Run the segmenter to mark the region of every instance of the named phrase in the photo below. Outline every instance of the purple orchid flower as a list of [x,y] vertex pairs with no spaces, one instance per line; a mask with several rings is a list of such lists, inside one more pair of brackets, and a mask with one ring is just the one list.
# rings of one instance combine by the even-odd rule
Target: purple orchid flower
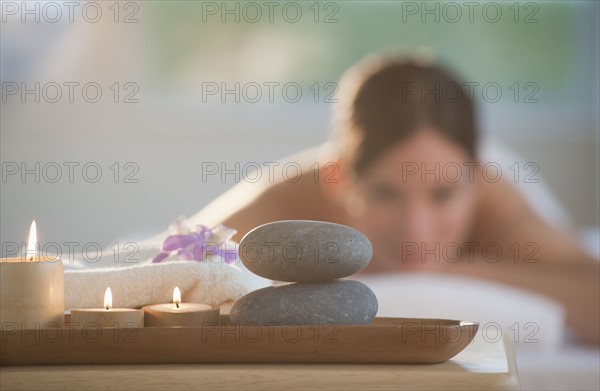
[[175,251],[178,257],[185,260],[204,261],[208,255],[220,256],[227,265],[236,262],[238,256],[237,252],[237,248],[231,249],[226,249],[226,242],[230,240],[237,231],[233,229],[220,224],[212,230],[203,225],[197,225],[195,231],[192,231],[187,227],[183,218],[178,218],[170,227],[177,234],[169,235],[164,241],[162,247],[162,251],[153,259],[152,263],[157,263],[161,262],[167,258]]

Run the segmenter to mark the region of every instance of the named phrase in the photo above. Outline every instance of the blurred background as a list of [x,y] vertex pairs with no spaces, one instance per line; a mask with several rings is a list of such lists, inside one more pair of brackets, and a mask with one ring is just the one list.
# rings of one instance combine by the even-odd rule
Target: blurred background
[[[362,1],[326,2],[203,2],[181,1],[96,2],[2,1],[0,48],[2,90],[0,140],[2,178],[0,195],[2,256],[6,256],[5,243],[25,241],[31,220],[37,219],[39,243],[57,243],[59,248],[80,252],[89,244],[126,250],[124,242],[142,240],[164,230],[178,215],[190,216],[242,179],[231,172],[252,175],[251,169],[327,141],[331,130],[331,111],[337,101],[337,83],[345,70],[370,53],[381,51],[435,57],[472,87],[486,150],[500,165],[506,178],[519,174],[518,187],[538,212],[551,223],[574,231],[591,252],[598,254],[600,216],[599,21],[600,7],[598,1],[500,2],[426,2]],[[541,324],[539,344],[519,344],[519,367],[523,389],[598,389],[599,352],[596,348],[562,347],[562,310],[525,296],[462,282],[449,288],[442,284],[432,294],[436,303],[450,291],[478,301],[476,319]],[[389,304],[396,309],[397,290],[391,290]],[[220,169],[217,175],[205,175],[207,167]],[[415,300],[418,310],[435,308]],[[540,183],[525,181],[529,174]]]
[[[598,5],[596,1],[479,3],[471,9],[463,3],[434,2],[427,8],[422,2],[276,2],[272,8],[261,3],[164,1],[132,2],[75,2],[73,7],[60,2],[2,2],[1,66],[2,88],[1,148],[2,160],[1,221],[2,241],[24,241],[32,218],[38,220],[40,242],[97,242],[103,247],[124,239],[142,239],[165,229],[178,215],[191,215],[240,180],[233,175],[202,177],[203,163],[212,162],[234,169],[236,164],[270,162],[327,140],[330,130],[330,110],[335,103],[338,80],[346,69],[369,53],[380,51],[428,51],[472,85],[482,131],[528,162],[534,162],[540,171],[534,175],[547,185],[573,228],[599,226]],[[234,88],[240,82],[239,102],[224,90]],[[514,175],[509,166],[503,166],[506,175]],[[533,172],[520,167],[521,175]]]

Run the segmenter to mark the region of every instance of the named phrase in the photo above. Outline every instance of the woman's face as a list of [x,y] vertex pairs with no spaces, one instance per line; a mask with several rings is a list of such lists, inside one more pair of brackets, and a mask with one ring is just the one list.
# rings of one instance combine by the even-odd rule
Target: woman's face
[[356,226],[370,238],[374,251],[372,271],[430,269],[440,262],[453,259],[458,253],[458,248],[467,238],[474,215],[476,190],[473,161],[466,150],[440,133],[430,129],[422,129],[384,154],[363,172],[351,187],[346,207]]

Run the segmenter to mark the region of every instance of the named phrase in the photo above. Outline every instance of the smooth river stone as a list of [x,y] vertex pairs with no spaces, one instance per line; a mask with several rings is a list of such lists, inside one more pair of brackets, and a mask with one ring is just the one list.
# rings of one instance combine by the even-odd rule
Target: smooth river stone
[[249,293],[236,301],[230,309],[230,319],[232,324],[283,325],[289,324],[298,325],[325,324],[348,325],[368,325],[376,315],[378,308],[377,298],[370,288],[360,282],[349,280],[336,280],[327,282],[303,283],[293,283],[263,288]]
[[240,258],[244,264],[251,272],[268,279],[290,282],[318,282],[347,277],[365,268],[371,260],[372,254],[372,246],[368,238],[357,230],[347,226],[334,223],[306,220],[285,220],[265,224],[255,228],[246,234],[240,242],[239,251]]

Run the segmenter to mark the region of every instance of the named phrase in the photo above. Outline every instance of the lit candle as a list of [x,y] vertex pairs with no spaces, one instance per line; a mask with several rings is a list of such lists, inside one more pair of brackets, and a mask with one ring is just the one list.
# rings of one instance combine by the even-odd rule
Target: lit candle
[[92,327],[109,328],[107,327],[116,328],[139,327],[144,327],[144,314],[142,310],[123,308],[112,308],[112,292],[108,286],[104,296],[104,303],[103,308],[77,309],[72,309],[70,321],[73,328],[83,328]]
[[201,326],[206,323],[219,324],[220,308],[205,304],[193,303],[182,303],[181,298],[181,293],[178,287],[175,287],[173,293],[173,303],[163,304],[149,305],[142,308],[145,314],[145,323],[146,327],[172,327],[176,326],[195,327]]
[[42,329],[47,326],[62,327],[64,322],[64,269],[62,259],[55,257],[42,257],[36,254],[37,236],[35,219],[31,225],[27,248],[25,257],[4,258],[0,259],[0,319],[2,323],[2,330],[10,328],[33,329]]

